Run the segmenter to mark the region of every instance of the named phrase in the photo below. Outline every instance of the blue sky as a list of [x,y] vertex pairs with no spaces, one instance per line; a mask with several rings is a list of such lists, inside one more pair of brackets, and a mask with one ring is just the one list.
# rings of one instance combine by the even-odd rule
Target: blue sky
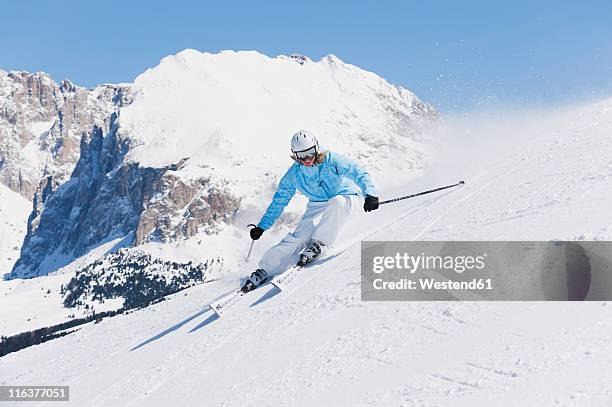
[[252,2],[222,1],[95,1],[52,1],[2,2],[0,19],[0,69],[9,70],[46,71],[57,80],[67,78],[88,88],[104,82],[130,82],[140,73],[159,62],[162,57],[189,48],[212,52],[225,49],[254,50],[270,55],[302,53],[316,60],[330,53],[414,91],[418,96],[445,112],[460,112],[497,106],[553,105],[612,96],[612,2],[606,1],[408,1],[311,1],[289,2],[266,1]]

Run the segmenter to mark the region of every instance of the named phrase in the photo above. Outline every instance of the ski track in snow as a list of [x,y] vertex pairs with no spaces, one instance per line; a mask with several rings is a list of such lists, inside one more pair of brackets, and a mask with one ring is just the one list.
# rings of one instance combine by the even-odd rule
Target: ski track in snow
[[234,286],[239,274],[180,292],[150,307],[84,327],[77,333],[0,358],[0,384],[47,384],[70,385],[72,406],[131,406],[204,405],[208,406],[325,405],[366,406],[612,406],[612,302],[361,302],[360,297],[360,240],[551,239],[610,238],[609,198],[612,191],[612,141],[609,137],[612,121],[594,121],[590,128],[577,124],[563,134],[545,134],[530,141],[522,150],[495,161],[462,187],[383,208],[347,227],[346,241],[317,263],[301,271],[288,291],[277,294],[274,287],[264,287],[247,295],[220,319],[204,307]]

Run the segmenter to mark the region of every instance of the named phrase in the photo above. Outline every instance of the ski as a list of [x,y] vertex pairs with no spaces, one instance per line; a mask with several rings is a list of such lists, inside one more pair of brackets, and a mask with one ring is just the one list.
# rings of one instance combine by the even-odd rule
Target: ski
[[209,304],[208,306],[217,316],[221,317],[227,309],[239,302],[240,298],[249,293],[269,284],[270,280],[268,279],[258,286],[246,291],[242,287],[223,296],[217,300]]
[[281,274],[276,276],[271,280],[271,284],[277,288],[282,291],[287,289],[288,285],[292,282],[299,273],[299,271],[305,266],[298,264],[285,272]]
[[301,258],[298,264],[281,274],[265,280],[258,286],[245,290],[245,286],[242,287],[225,295],[207,306],[220,317],[231,307],[237,303],[245,295],[260,288],[269,284],[272,285],[281,291],[286,290],[289,285],[295,278],[306,264],[306,259]]
[[242,296],[246,293],[239,289],[228,294],[222,297],[213,303],[209,304],[209,308],[218,316],[221,317],[226,309],[230,307],[239,300],[241,296]]

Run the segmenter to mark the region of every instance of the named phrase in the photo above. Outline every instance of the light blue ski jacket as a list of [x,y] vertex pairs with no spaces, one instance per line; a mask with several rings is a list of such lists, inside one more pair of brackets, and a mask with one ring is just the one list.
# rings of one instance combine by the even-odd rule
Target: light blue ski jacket
[[257,226],[265,230],[271,227],[281,214],[297,190],[307,196],[311,201],[324,202],[338,195],[358,195],[357,185],[361,189],[362,195],[377,195],[369,174],[352,160],[339,154],[326,152],[324,162],[308,167],[295,162],[288,170],[282,178],[270,204]]

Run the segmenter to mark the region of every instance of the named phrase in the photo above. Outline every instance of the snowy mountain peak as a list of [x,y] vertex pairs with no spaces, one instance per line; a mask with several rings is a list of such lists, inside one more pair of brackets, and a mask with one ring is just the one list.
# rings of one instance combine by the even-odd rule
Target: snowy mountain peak
[[65,79],[60,82],[60,89],[65,92],[75,92],[77,88],[77,86],[67,79]]
[[[371,149],[385,146],[386,155],[390,157],[393,150],[419,149],[415,142],[422,124],[436,117],[435,111],[403,88],[391,85],[381,77],[341,61],[332,54],[315,63],[303,56],[271,58],[254,51],[224,51],[217,54],[203,53],[189,49],[163,59],[159,65],[138,76],[134,84],[135,100],[131,106],[123,110],[120,121],[123,133],[138,141],[129,155],[129,160],[153,167],[164,167],[187,157],[223,168],[232,167],[235,160],[239,161],[255,156],[264,158],[267,166],[287,156],[287,137],[299,128],[308,128],[320,134],[325,145],[331,148],[354,144],[352,154],[366,156]],[[297,60],[306,64],[288,63]]]
[[55,83],[52,77],[47,73],[42,71],[38,71],[34,73],[31,73],[26,71],[14,70],[10,70],[6,76],[10,79],[20,81],[24,81],[30,83],[34,81],[38,82],[42,85],[48,86]]
[[321,59],[331,63],[335,63],[344,64],[344,60],[343,62],[340,58],[333,54],[329,54],[323,58]]
[[[289,56],[290,59],[296,62],[301,65],[304,65],[305,63],[312,62],[312,61],[309,57],[299,54],[293,54]],[[280,56],[278,57],[282,57],[284,56]]]

